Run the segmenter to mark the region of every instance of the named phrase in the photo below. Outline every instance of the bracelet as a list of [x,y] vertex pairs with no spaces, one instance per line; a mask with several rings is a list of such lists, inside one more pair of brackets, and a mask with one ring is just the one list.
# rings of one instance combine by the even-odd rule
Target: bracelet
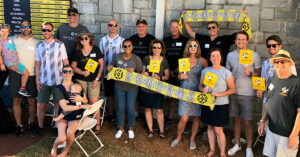
[[79,70],[79,74],[83,73],[81,72],[83,71]]
[[81,108],[81,105],[78,105],[79,109]]
[[251,71],[249,76],[252,77],[252,73]]
[[265,120],[260,120],[261,123],[265,123],[267,121]]

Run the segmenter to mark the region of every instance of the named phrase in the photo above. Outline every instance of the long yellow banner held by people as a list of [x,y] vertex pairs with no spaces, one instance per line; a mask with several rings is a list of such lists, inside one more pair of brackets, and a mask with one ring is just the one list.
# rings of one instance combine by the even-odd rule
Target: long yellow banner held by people
[[212,111],[215,105],[215,97],[210,95],[211,94],[206,94],[189,90],[177,87],[162,81],[157,80],[157,79],[133,72],[128,72],[127,70],[118,68],[113,68],[108,74],[108,78],[106,79],[112,79],[129,83],[145,88],[149,89],[158,93],[160,93],[167,96],[186,101],[199,104],[206,106],[209,106]]

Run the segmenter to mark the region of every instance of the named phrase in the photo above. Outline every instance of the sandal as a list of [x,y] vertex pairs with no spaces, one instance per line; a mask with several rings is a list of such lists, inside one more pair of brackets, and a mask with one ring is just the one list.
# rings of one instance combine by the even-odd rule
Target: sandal
[[102,129],[96,129],[97,126],[100,126],[100,124],[99,124],[95,125],[95,126],[93,130],[93,132],[97,135],[99,135],[101,130]]
[[148,139],[152,139],[154,135],[153,131],[150,131],[149,129],[148,134]]
[[212,157],[215,153],[215,151],[210,150],[209,152],[204,155],[204,157]]
[[165,135],[164,132],[160,132],[159,135],[160,138],[163,139],[167,137]]

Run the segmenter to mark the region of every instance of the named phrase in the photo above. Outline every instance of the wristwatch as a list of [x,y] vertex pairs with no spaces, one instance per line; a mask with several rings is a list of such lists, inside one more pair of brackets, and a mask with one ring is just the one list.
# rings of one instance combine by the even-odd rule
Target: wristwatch
[[99,78],[96,77],[95,80],[99,81]]

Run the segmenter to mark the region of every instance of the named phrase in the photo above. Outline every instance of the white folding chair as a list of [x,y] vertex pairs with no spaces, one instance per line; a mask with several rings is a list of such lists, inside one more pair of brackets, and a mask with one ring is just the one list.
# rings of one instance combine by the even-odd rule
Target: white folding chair
[[[100,100],[93,104],[91,109],[87,110],[85,110],[77,128],[77,130],[82,131],[84,132],[80,134],[80,135],[75,138],[75,141],[77,144],[82,150],[85,154],[87,156],[89,156],[95,153],[99,150],[104,146],[100,139],[98,138],[92,130],[93,127],[97,124],[97,120],[95,118],[96,113],[98,112],[104,101],[102,98],[101,100]],[[93,152],[90,154],[89,155],[79,142],[78,140],[80,140],[87,131],[90,131],[95,138],[99,143],[100,146]],[[94,114],[94,116],[92,118],[88,117],[88,116],[92,114]]]
[[102,112],[100,117],[101,123],[100,123],[102,127],[104,120],[104,119],[106,112],[107,98],[108,97],[104,97],[104,102],[102,106],[101,107]]

